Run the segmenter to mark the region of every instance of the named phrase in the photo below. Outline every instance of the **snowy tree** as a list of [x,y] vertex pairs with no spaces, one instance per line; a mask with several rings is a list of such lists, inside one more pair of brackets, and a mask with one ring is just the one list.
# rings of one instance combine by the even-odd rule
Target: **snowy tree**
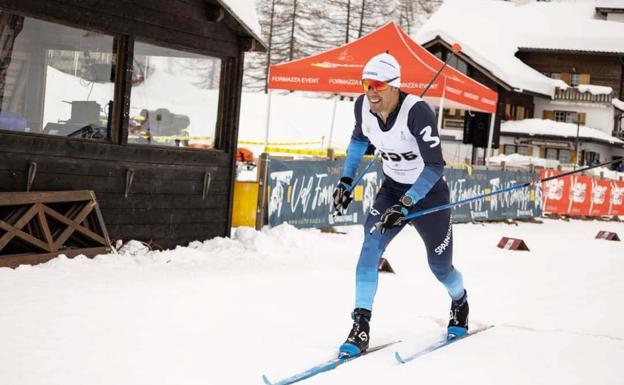
[[246,58],[244,85],[245,90],[266,91],[267,77],[269,65],[280,63],[308,56],[339,46],[363,36],[391,21],[395,21],[409,34],[415,32],[417,28],[433,14],[441,4],[443,0],[258,0],[257,9],[263,37],[269,49],[267,53],[247,53]]

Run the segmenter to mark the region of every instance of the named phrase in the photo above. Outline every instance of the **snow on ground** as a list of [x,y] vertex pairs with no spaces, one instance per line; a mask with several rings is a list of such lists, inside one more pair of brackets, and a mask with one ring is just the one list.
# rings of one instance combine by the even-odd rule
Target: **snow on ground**
[[[0,383],[8,385],[68,385],[261,384],[263,372],[275,380],[333,356],[349,329],[353,298],[353,275],[363,231],[359,226],[346,228],[347,234],[329,234],[282,225],[259,232],[246,228],[237,229],[232,239],[218,238],[163,252],[146,252],[139,243],[128,243],[119,255],[102,255],[92,259],[59,257],[43,265],[0,270],[0,341]],[[472,324],[495,324],[493,329],[402,366],[394,363],[392,350],[381,351],[309,380],[305,384],[435,384],[624,384],[624,309],[620,303],[624,285],[624,243],[593,239],[599,230],[615,231],[624,237],[624,225],[620,222],[544,220],[543,224],[464,224],[455,226],[455,264],[463,273],[469,293]],[[402,339],[397,349],[407,354],[441,337],[450,302],[445,292],[427,268],[422,243],[411,227],[400,234],[385,253],[398,275],[382,275],[372,322],[372,344]],[[531,252],[509,251],[495,247],[502,235],[525,239]]]

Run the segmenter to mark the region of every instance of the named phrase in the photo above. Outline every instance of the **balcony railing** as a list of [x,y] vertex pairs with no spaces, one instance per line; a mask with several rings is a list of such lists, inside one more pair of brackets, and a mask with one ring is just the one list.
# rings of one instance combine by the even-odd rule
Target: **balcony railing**
[[580,92],[578,88],[570,87],[564,90],[557,88],[554,97],[555,100],[560,100],[575,101],[595,103],[606,103],[610,104],[613,97],[612,93],[606,94],[599,94],[595,95],[589,92]]

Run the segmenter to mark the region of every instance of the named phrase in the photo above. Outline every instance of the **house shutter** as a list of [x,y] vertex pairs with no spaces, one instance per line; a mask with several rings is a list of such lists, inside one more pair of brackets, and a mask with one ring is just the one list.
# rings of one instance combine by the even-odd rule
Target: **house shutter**
[[540,147],[539,150],[539,158],[545,158],[545,154],[546,152],[544,147]]
[[570,85],[571,83],[572,77],[570,73],[561,73],[561,80],[563,80],[566,84]]
[[527,153],[528,156],[533,156],[533,148],[532,146],[528,146]]
[[515,119],[517,120],[521,120],[524,119],[525,115],[525,110],[524,106],[517,106]]
[[543,117],[541,118],[546,119],[555,120],[555,115],[554,111],[544,110],[543,113]]
[[585,125],[586,123],[586,113],[577,113],[577,117],[578,121],[580,124]]
[[590,81],[590,74],[580,74],[579,77],[579,84],[591,84]]

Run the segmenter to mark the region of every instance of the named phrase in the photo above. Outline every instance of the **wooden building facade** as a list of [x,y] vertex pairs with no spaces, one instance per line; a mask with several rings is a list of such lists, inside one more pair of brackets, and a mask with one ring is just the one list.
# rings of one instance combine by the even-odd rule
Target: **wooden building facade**
[[[225,5],[215,0],[0,0],[0,184],[0,192],[94,190],[110,239],[139,239],[166,248],[194,240],[229,235],[230,229],[244,52],[264,49],[261,40]],[[195,84],[195,79],[206,80],[204,86],[180,88],[181,83]]]

